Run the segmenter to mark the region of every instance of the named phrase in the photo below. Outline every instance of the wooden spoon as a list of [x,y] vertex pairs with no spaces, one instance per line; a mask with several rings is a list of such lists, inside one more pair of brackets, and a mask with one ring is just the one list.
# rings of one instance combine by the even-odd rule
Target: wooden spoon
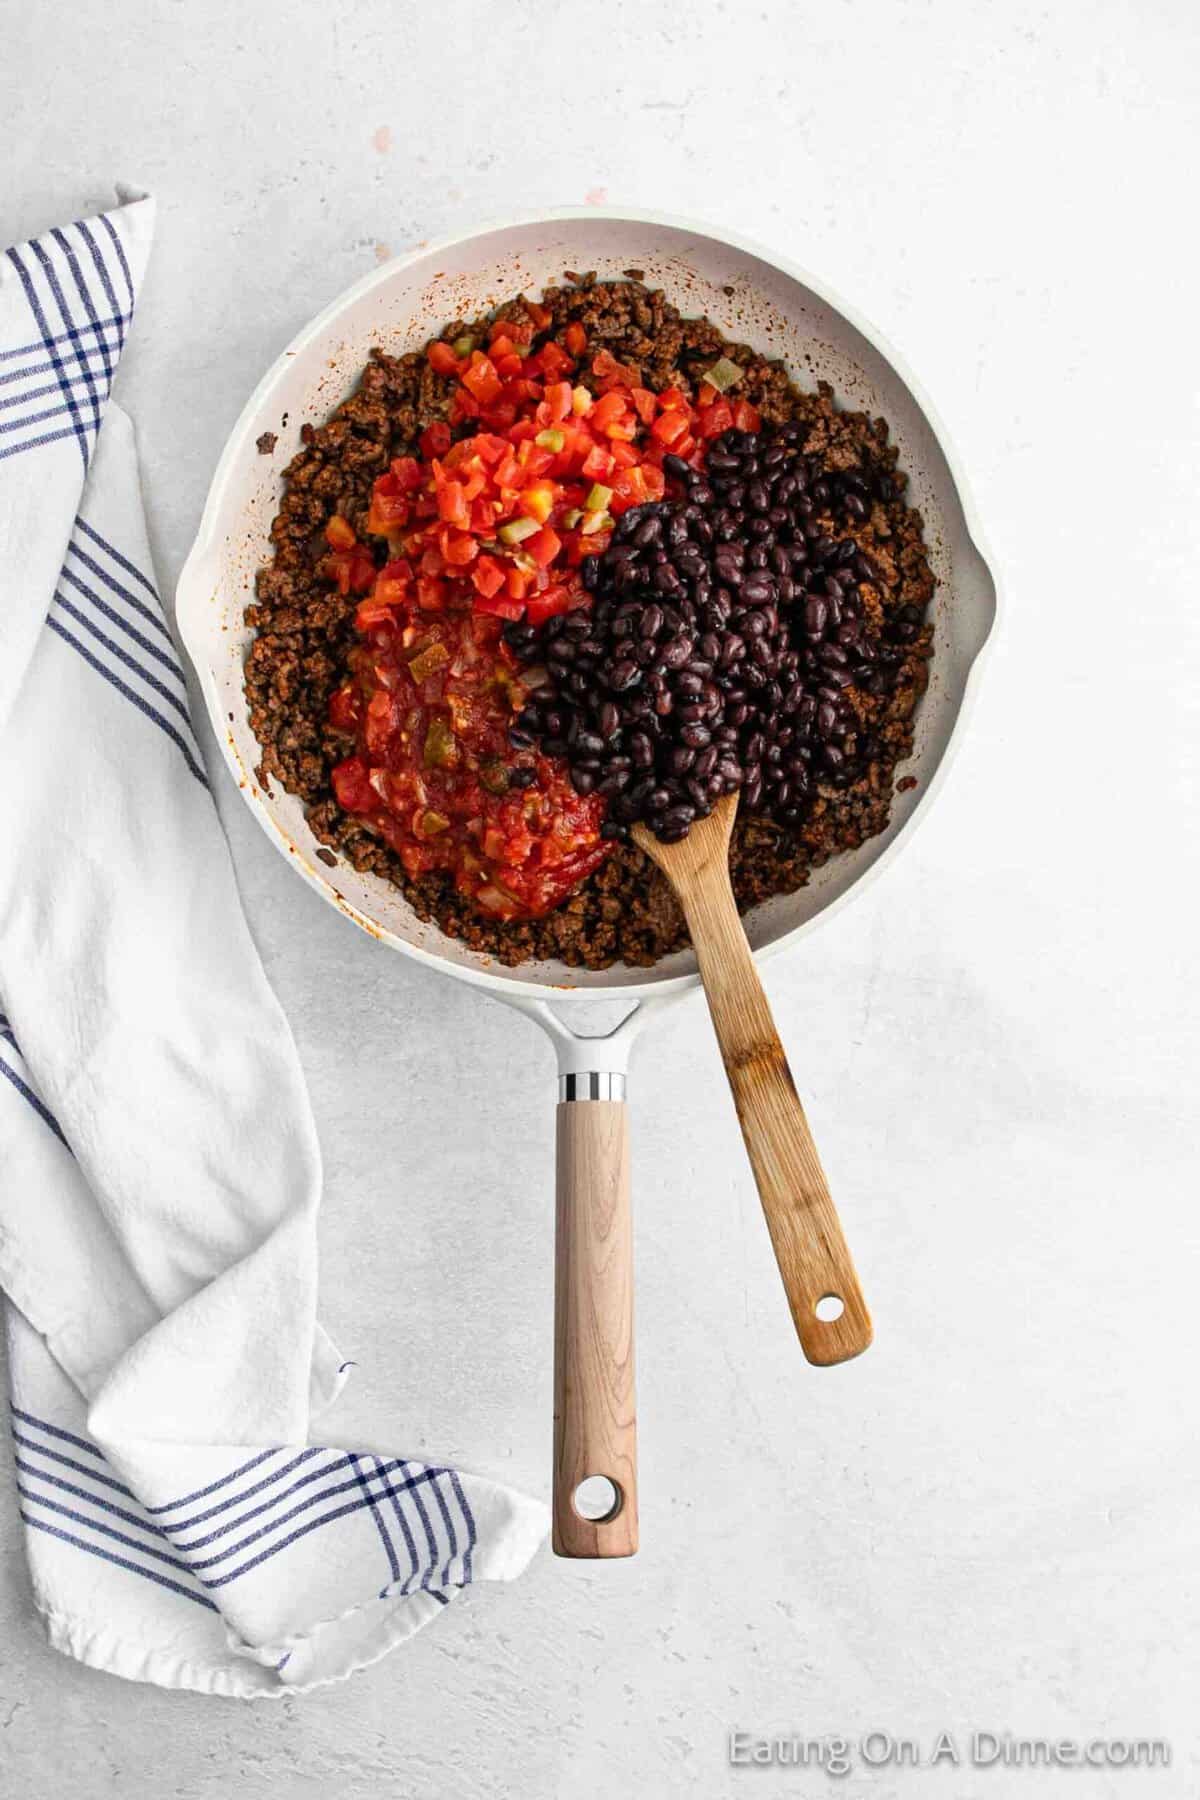
[[805,1356],[816,1365],[833,1365],[860,1354],[873,1341],[870,1318],[810,1130],[739,917],[730,882],[728,853],[738,794],[723,796],[706,819],[695,822],[684,840],[667,845],[642,824],[632,828],[633,841],[665,874],[685,914],[716,1034],[789,1304]]

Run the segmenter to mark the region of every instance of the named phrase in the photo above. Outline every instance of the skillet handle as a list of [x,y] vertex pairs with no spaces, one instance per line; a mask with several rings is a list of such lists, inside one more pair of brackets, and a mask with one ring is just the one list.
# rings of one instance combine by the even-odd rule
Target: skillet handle
[[[563,1075],[556,1122],[557,1148],[554,1407],[553,1548],[557,1555],[574,1558],[615,1558],[633,1555],[638,1548],[638,1518],[633,1317],[633,1270],[627,1114],[624,1099],[592,1097],[606,1091],[623,1093],[623,1077],[584,1073]],[[601,1518],[586,1517],[578,1508],[576,1489],[590,1477],[605,1477],[615,1492],[615,1505]]]

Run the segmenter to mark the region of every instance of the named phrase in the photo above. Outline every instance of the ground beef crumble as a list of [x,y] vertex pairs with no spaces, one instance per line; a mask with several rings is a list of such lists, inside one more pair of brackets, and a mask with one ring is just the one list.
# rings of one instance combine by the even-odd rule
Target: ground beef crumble
[[[372,485],[394,456],[413,452],[421,429],[447,414],[454,381],[433,373],[423,353],[394,357],[376,349],[355,391],[322,427],[303,426],[302,448],[284,471],[285,491],[272,527],[273,559],[257,576],[256,597],[245,616],[255,632],[244,671],[251,726],[262,749],[259,781],[277,780],[305,803],[316,838],[359,870],[377,873],[398,885],[421,918],[435,921],[445,933],[512,966],[534,957],[599,969],[618,961],[644,967],[688,943],[682,916],[663,878],[636,848],[622,844],[561,908],[540,920],[503,923],[475,914],[442,875],[410,879],[396,855],[333,799],[329,775],[345,746],[325,725],[329,695],[342,676],[355,605],[315,571],[325,552],[323,527],[334,512],[345,516],[363,539]],[[734,888],[741,910],[804,885],[813,869],[883,830],[888,820],[896,765],[912,751],[914,709],[926,683],[933,627],[923,622],[934,590],[918,512],[908,506],[885,421],[839,409],[827,383],[808,394],[794,387],[783,365],[723,337],[707,319],[684,319],[662,294],[633,280],[600,283],[588,276],[544,294],[556,335],[574,318],[585,326],[591,348],[606,347],[656,392],[674,384],[690,393],[718,355],[730,355],[746,370],[737,392],[759,407],[765,420],[799,420],[808,428],[803,447],[835,469],[862,466],[871,471],[879,495],[853,535],[881,572],[879,585],[862,589],[866,617],[878,628],[900,615],[920,629],[908,647],[894,692],[880,701],[851,689],[854,707],[882,748],[863,776],[847,788],[820,787],[804,824],[793,834],[766,818],[742,817],[736,824],[731,861]],[[499,310],[503,316],[524,316],[519,298]],[[443,335],[452,338],[471,327],[457,320]]]

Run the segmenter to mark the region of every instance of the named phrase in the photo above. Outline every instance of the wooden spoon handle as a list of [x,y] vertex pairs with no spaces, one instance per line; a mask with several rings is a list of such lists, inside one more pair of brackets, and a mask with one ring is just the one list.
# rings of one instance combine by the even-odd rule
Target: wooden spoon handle
[[[872,1343],[872,1324],[821,1164],[740,920],[726,871],[724,877],[695,882],[680,894],[697,954],[711,1015],[795,1326],[808,1361],[820,1365],[836,1364],[862,1352]],[[826,1320],[816,1310],[823,1299],[831,1312],[840,1299],[841,1315]]]
[[[632,1555],[638,1548],[638,1523],[633,1323],[633,1274],[627,1109],[621,1101],[584,1100],[561,1102],[557,1110],[557,1168],[554,1405],[553,1549],[561,1557],[612,1558]],[[616,1492],[616,1509],[601,1520],[584,1517],[575,1504],[576,1489],[587,1477],[606,1477]]]

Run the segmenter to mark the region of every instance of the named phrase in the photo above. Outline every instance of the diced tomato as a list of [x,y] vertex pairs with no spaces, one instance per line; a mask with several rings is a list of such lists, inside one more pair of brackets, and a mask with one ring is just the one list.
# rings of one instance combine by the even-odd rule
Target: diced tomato
[[583,355],[587,347],[587,334],[585,328],[577,321],[572,321],[566,328],[563,334],[563,339],[566,349],[573,357],[578,358]]
[[664,390],[658,396],[658,404],[664,411],[675,410],[688,411],[688,403],[685,395],[677,388],[672,387]]
[[[403,456],[392,460],[389,473],[397,485],[397,492],[415,492],[423,485],[424,476],[420,463],[412,456]],[[389,477],[385,476],[380,480],[386,482]]]
[[457,531],[446,529],[441,544],[442,555],[449,569],[462,569],[475,560],[478,552],[478,544],[476,538],[468,531]]
[[327,522],[324,535],[328,544],[335,550],[349,550],[356,542],[356,533],[345,518],[335,514]]
[[481,554],[477,559],[471,578],[476,591],[485,597],[495,596],[503,587],[505,582],[505,569],[495,557],[489,554]]
[[431,368],[437,373],[443,375],[452,375],[458,373],[459,361],[450,345],[440,340],[430,345],[427,355]]
[[470,518],[467,501],[462,484],[453,480],[445,482],[440,488],[437,497],[438,516],[445,522],[464,530],[469,528]]
[[554,460],[554,453],[546,448],[539,446],[532,440],[525,440],[519,447],[518,459],[526,477],[537,477],[545,473],[551,466]]
[[547,409],[547,424],[558,425],[571,414],[573,389],[568,381],[547,383],[543,403]]
[[719,398],[711,404],[701,406],[699,417],[700,436],[706,440],[711,439],[732,428],[734,424],[734,409],[728,401]]
[[506,572],[506,591],[510,599],[524,601],[528,591],[529,579],[526,573],[515,565],[510,565]]
[[416,581],[418,606],[425,611],[441,611],[446,605],[446,590],[444,581],[437,576],[423,575]]
[[656,407],[656,399],[652,391],[635,385],[631,390],[631,395],[635,409],[640,420],[645,424],[649,424],[654,418]]
[[582,465],[582,474],[591,480],[604,482],[613,470],[614,462],[612,453],[597,444],[589,452]]
[[626,405],[624,395],[616,391],[612,391],[603,395],[594,405],[589,416],[589,422],[593,429],[602,432],[611,424],[617,421],[625,411]]
[[334,691],[330,698],[328,710],[329,722],[334,729],[346,732],[353,732],[357,727],[362,710],[360,694],[352,684],[346,684]]
[[520,507],[523,514],[536,520],[543,525],[549,518],[555,502],[555,492],[553,484],[544,480],[539,480],[521,492],[519,497]]
[[420,437],[420,447],[423,455],[427,460],[436,457],[444,457],[451,447],[451,434],[449,425],[442,421],[438,421],[427,427]]
[[382,491],[383,483],[395,479],[387,475],[375,484],[367,520],[367,531],[374,536],[390,536],[395,534],[407,523],[410,513],[410,505],[408,499],[400,493],[386,493]]
[[554,381],[559,380],[573,369],[573,359],[552,340],[548,340],[540,349],[533,360],[549,380]]
[[688,420],[686,415],[679,411],[669,411],[661,414],[654,422],[650,428],[653,437],[668,447],[673,447],[688,434]]
[[524,547],[540,568],[545,568],[554,561],[562,547],[562,541],[552,527],[545,525],[538,533],[526,540]]
[[382,607],[401,606],[408,596],[411,577],[388,572],[409,565],[389,564],[376,576],[371,598]]
[[538,303],[526,299],[525,306],[536,331],[542,331],[548,329],[552,322],[553,316],[549,309]]
[[526,608],[523,601],[513,599],[504,594],[485,595],[479,593],[473,602],[474,610],[480,613],[499,617],[509,621],[517,621],[525,614]]
[[616,516],[632,507],[643,503],[648,498],[645,474],[641,465],[618,470],[612,479],[612,496],[608,509]]
[[394,623],[397,616],[392,602],[373,592],[359,603],[355,612],[354,623],[356,631],[365,635],[382,625]]
[[462,383],[481,407],[494,408],[503,394],[503,385],[490,358],[478,351],[473,351],[469,364],[462,374]]
[[641,472],[646,488],[646,498],[650,501],[657,501],[663,499],[665,492],[665,477],[661,466],[646,463],[641,466]]
[[329,571],[335,580],[342,595],[364,592],[373,585],[376,573],[374,561],[366,547],[356,543],[352,549],[335,551],[328,559]]
[[758,432],[761,428],[761,414],[758,408],[746,400],[740,399],[733,404],[734,426],[740,431],[749,432]]
[[331,771],[331,780],[339,805],[348,812],[364,812],[370,810],[376,798],[369,781],[369,768],[360,756],[353,756],[336,765]]

